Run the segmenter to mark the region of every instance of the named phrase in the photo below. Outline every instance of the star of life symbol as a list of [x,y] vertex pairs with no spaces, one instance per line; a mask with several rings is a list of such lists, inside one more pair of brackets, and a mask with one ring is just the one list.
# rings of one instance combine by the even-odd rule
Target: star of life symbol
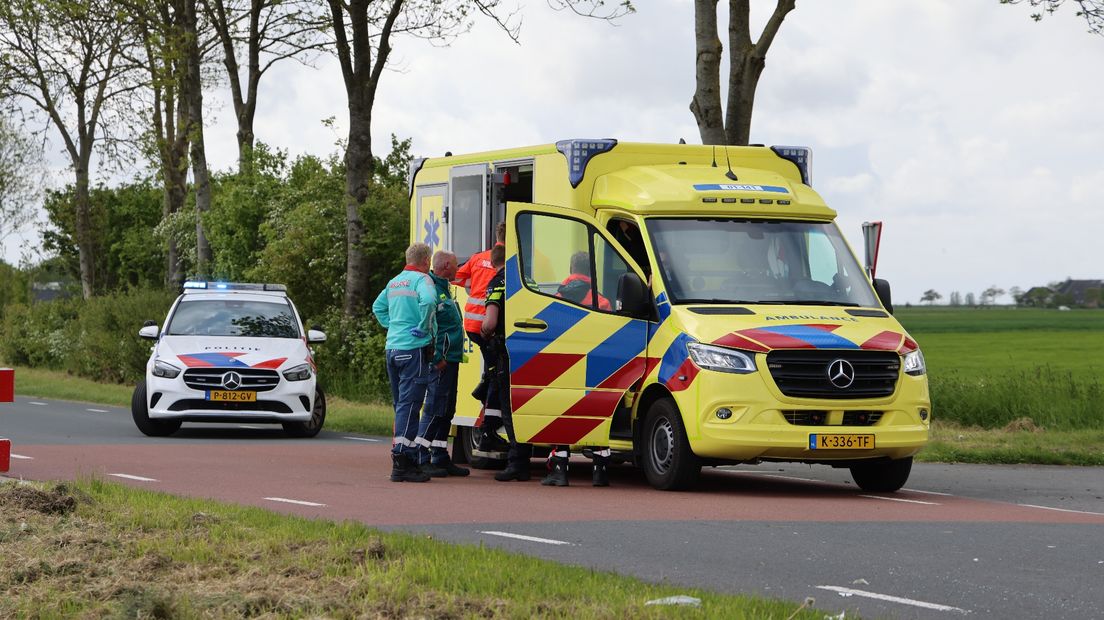
[[836,359],[829,364],[827,374],[829,380],[836,388],[845,389],[851,386],[855,378],[855,370],[851,363],[843,359]]
[[426,233],[425,237],[423,241],[428,245],[434,248],[439,245],[440,241],[438,232],[441,222],[437,217],[435,212],[430,212],[427,220],[423,223],[423,227]]
[[222,378],[222,384],[224,388],[231,390],[236,389],[241,386],[242,381],[240,375],[237,373],[232,371],[224,374]]

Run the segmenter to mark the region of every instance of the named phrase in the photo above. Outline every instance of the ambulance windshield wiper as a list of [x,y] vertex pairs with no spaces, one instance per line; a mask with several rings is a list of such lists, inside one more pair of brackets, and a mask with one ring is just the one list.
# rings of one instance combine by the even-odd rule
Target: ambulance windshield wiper
[[756,303],[765,304],[790,305],[813,305],[834,306],[859,307],[860,304],[848,302],[844,302],[824,300],[817,300],[763,300]]
[[743,305],[761,303],[756,301],[746,300],[740,300],[717,298],[682,298],[677,301],[678,304],[691,304],[695,303],[702,304],[728,304]]

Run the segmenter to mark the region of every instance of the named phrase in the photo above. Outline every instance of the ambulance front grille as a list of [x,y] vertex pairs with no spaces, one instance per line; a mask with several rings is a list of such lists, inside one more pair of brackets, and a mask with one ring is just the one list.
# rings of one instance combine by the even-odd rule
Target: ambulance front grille
[[[789,424],[804,426],[829,426],[829,411],[823,410],[783,410],[782,413]],[[842,420],[839,426],[871,426],[877,424],[884,413],[883,411],[851,410],[843,412]]]
[[[775,350],[767,354],[767,365],[772,377],[781,392],[788,397],[838,399],[864,399],[890,397],[895,391],[900,372],[900,357],[896,352],[853,350]],[[829,380],[829,366],[837,360],[845,360],[853,370],[854,378],[850,385],[840,388]]]
[[197,390],[225,389],[223,385],[223,378],[229,372],[237,373],[240,378],[241,384],[235,389],[262,392],[274,390],[280,380],[279,374],[276,370],[247,368],[218,368],[207,367],[187,369],[184,373],[185,384],[190,388]]

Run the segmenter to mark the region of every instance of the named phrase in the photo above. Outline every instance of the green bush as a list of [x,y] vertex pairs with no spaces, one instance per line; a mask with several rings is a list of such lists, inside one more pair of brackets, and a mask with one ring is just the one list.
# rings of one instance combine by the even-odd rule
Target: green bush
[[66,360],[74,345],[65,333],[68,325],[77,319],[80,302],[76,300],[59,300],[47,303],[15,304],[6,307],[0,334],[0,355],[6,363],[58,370],[63,368]]
[[338,309],[333,309],[324,314],[321,326],[327,335],[327,342],[314,348],[320,379],[327,393],[354,400],[367,401],[377,400],[390,401],[391,397],[384,356],[385,332],[371,316],[351,318],[347,317]]

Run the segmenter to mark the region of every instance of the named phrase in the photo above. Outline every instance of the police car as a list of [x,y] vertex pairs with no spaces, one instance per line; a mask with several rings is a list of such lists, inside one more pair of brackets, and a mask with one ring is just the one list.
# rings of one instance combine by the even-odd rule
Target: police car
[[312,437],[320,433],[326,414],[326,398],[317,384],[316,368],[309,345],[326,341],[324,332],[304,329],[299,316],[283,285],[189,281],[170,309],[163,328],[150,322],[138,332],[141,337],[154,341],[144,380],[138,383],[132,398],[132,417],[139,430],[149,436],[169,436],[178,430],[183,422],[246,423],[279,423],[291,437]]

